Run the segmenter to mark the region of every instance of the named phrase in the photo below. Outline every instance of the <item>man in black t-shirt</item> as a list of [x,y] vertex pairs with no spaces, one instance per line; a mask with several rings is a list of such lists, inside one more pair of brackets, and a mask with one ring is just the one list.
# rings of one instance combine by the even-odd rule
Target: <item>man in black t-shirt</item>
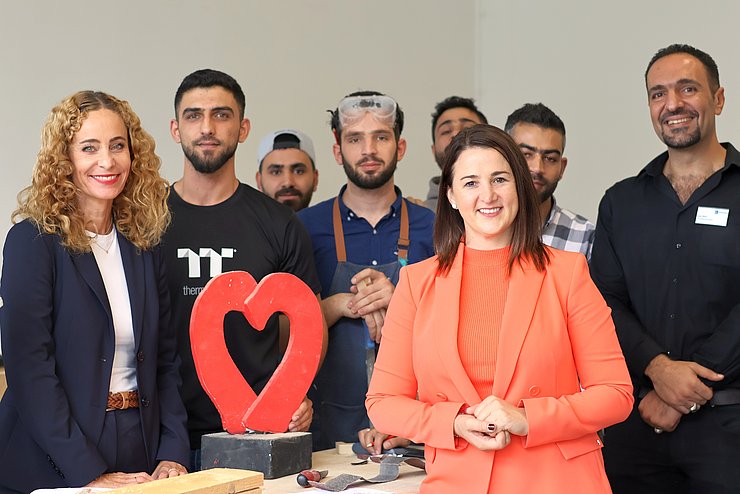
[[[196,297],[210,279],[224,272],[239,270],[249,272],[257,282],[270,273],[287,272],[298,276],[316,293],[320,292],[308,234],[291,210],[236,179],[234,157],[237,146],[246,139],[250,129],[250,121],[244,117],[245,97],[238,83],[226,74],[205,68],[188,75],[182,82],[175,96],[175,117],[171,122],[171,133],[175,141],[181,144],[184,155],[183,177],[172,185],[169,201],[173,220],[162,242],[168,269],[168,281],[172,299],[172,319],[178,335],[178,347],[182,361],[182,396],[188,412],[188,422],[194,469],[200,469],[200,435],[222,431],[222,423],[217,410],[202,388],[195,371],[189,336],[190,315]],[[241,314],[233,312],[225,316],[224,331],[227,347],[235,363],[254,390],[259,394],[280,362],[280,341],[287,342],[287,317],[274,315],[262,331],[255,331]],[[310,400],[305,399],[292,418],[288,431],[307,431],[313,414]]]

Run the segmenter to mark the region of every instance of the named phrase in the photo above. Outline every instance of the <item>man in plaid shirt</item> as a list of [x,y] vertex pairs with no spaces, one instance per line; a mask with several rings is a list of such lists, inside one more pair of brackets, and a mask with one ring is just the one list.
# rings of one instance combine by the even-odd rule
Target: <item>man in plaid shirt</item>
[[553,195],[558,183],[563,177],[567,164],[567,158],[563,156],[565,144],[565,127],[561,119],[551,110],[541,103],[533,104],[528,103],[516,110],[507,118],[505,129],[518,144],[527,161],[536,191],[540,200],[540,214],[543,225],[542,241],[548,246],[567,251],[580,252],[590,259],[595,229],[595,225],[584,217],[558,206]]

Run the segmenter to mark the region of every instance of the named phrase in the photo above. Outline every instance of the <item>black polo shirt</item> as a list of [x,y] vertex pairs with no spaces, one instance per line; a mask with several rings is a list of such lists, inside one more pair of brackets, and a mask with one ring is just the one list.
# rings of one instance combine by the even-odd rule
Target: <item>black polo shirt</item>
[[618,336],[637,390],[641,387],[652,387],[644,372],[650,361],[660,353],[666,353],[673,359],[694,361],[726,376],[724,380],[713,385],[717,388],[740,387],[740,215],[740,154],[730,143],[723,143],[727,151],[724,167],[713,174],[694,193],[684,206],[662,172],[668,157],[667,151],[654,159],[637,176],[622,181],[609,188],[601,201],[590,267],[593,278],[612,310]]

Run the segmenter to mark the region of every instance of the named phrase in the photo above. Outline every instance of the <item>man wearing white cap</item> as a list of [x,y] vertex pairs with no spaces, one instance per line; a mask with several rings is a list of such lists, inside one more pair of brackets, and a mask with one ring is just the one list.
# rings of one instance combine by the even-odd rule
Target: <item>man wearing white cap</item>
[[258,161],[259,167],[255,177],[259,190],[297,212],[309,205],[313,194],[316,190],[318,185],[318,171],[315,166],[315,157],[313,144],[310,138],[299,130],[283,129],[271,133],[264,137],[260,143],[258,151]]

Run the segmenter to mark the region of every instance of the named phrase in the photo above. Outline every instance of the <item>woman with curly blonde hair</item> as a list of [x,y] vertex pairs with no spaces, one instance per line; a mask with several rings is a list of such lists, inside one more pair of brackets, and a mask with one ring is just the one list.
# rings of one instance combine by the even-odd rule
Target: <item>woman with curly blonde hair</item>
[[80,91],[54,107],[42,131],[42,143],[30,186],[19,194],[19,208],[11,215],[15,223],[6,238],[0,295],[0,322],[8,388],[0,404],[0,493],[28,492],[47,487],[115,487],[183,474],[190,457],[185,423],[186,415],[178,392],[179,378],[174,334],[169,329],[169,297],[158,243],[169,222],[167,184],[159,175],[160,161],[154,152],[155,144],[128,103],[102,92]]

